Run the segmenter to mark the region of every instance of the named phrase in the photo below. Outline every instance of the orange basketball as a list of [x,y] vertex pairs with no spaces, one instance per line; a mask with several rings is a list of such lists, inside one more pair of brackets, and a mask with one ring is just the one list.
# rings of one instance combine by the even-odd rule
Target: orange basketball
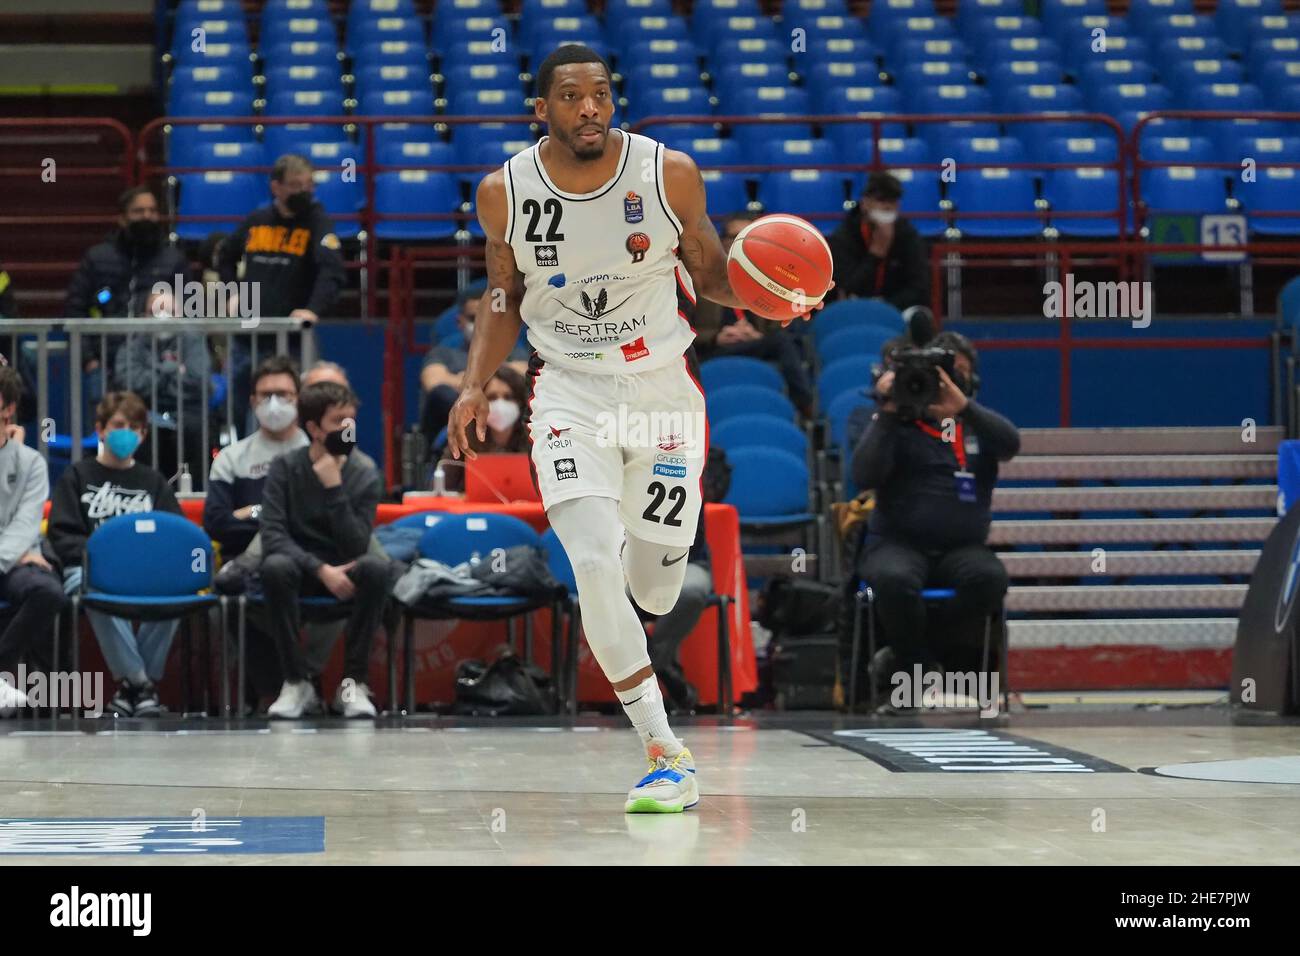
[[822,300],[832,281],[833,263],[830,248],[819,230],[811,223],[799,217],[786,214],[774,214],[761,217],[744,228],[732,243],[728,258],[728,273],[732,289],[751,311],[765,318],[781,321],[790,320],[811,309]]

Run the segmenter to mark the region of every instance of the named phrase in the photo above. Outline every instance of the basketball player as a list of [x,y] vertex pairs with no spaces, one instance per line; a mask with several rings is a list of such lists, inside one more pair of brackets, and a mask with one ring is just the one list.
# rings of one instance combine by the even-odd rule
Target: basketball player
[[[529,368],[531,458],[546,514],[572,562],[588,644],[640,736],[651,767],[627,796],[626,812],[679,812],[699,800],[693,757],[670,729],[641,626],[623,585],[645,611],[663,616],[678,599],[701,508],[701,477],[707,449],[704,395],[687,361],[695,333],[688,320],[697,293],[725,306],[745,307],[730,288],[724,251],[706,211],[704,183],[693,159],[646,137],[610,128],[614,106],[609,67],[598,54],[583,45],[564,45],[552,52],[539,67],[536,115],[550,134],[484,178],[477,190],[477,212],[486,236],[488,288],[482,300],[460,396],[450,414],[447,443],[454,456],[476,457],[466,442],[466,427],[473,421],[482,440],[490,408],[482,388],[512,348],[523,321],[533,350]],[[628,425],[610,442],[611,418]]]

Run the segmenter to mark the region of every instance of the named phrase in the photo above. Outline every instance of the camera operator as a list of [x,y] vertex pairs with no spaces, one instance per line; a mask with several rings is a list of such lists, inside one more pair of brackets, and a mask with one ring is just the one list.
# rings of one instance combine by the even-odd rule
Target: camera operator
[[926,587],[949,587],[957,591],[951,612],[961,621],[981,620],[998,606],[1008,587],[1007,570],[985,543],[990,525],[990,503],[1000,464],[1018,454],[1019,432],[1009,420],[972,400],[978,385],[978,356],[970,342],[958,333],[942,332],[922,348],[899,348],[891,352],[875,387],[878,409],[854,450],[851,462],[852,475],[860,488],[875,490],[876,499],[857,566],[859,576],[872,586],[884,638],[894,654],[893,669],[910,670],[915,663],[933,669],[940,660],[933,652],[926,634],[926,609],[919,593]]

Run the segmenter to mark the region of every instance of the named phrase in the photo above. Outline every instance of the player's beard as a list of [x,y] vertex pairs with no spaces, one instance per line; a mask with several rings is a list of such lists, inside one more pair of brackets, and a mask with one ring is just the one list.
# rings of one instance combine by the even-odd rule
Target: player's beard
[[571,134],[566,135],[561,139],[570,149],[578,160],[585,161],[594,161],[603,157],[609,134],[608,128],[602,127],[602,135],[595,143],[587,144],[580,137],[581,131],[586,127],[580,127]]

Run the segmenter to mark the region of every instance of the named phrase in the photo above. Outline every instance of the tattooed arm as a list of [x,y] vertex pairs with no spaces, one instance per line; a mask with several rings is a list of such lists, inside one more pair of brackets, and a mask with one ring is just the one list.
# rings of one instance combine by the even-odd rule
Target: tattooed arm
[[487,288],[479,303],[460,395],[449,416],[447,446],[453,457],[477,458],[470,446],[465,432],[470,421],[476,422],[479,440],[485,442],[488,404],[483,387],[515,348],[522,322],[520,307],[524,291],[524,281],[505,233],[508,219],[508,209],[503,170],[499,169],[484,178],[478,187],[476,199],[479,220],[486,237]]

